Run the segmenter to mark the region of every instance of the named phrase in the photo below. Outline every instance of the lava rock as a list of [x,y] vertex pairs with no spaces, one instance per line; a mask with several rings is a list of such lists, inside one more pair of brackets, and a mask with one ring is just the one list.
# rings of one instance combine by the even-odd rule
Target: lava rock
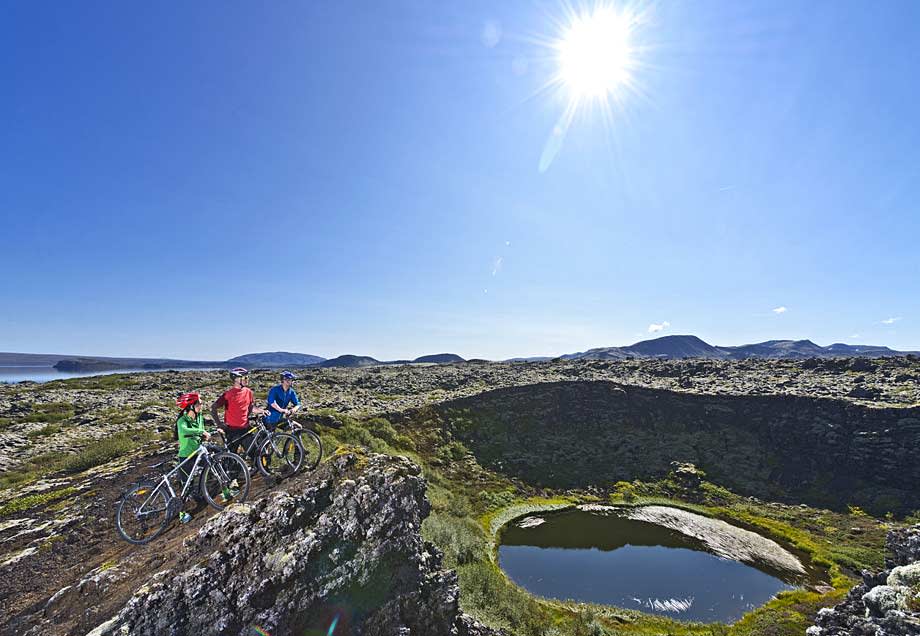
[[[432,636],[486,636],[497,634],[462,614],[459,608],[459,588],[455,572],[442,570],[440,552],[420,537],[421,522],[430,511],[419,467],[404,457],[344,454],[324,464],[319,475],[301,489],[289,492],[279,491],[252,503],[232,506],[211,518],[183,548],[182,566],[156,574],[142,586],[118,614],[92,631],[93,636],[189,634],[223,636],[250,634],[254,625],[277,636],[303,633],[308,629],[326,630],[334,619],[348,631],[365,636],[400,634],[424,634]],[[329,607],[348,608],[336,618],[329,615]]]

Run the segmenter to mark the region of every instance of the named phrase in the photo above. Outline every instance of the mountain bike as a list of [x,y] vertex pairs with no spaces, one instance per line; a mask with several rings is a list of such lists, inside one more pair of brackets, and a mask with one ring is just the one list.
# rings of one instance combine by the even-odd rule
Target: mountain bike
[[[248,496],[250,487],[249,471],[243,459],[219,446],[203,442],[193,454],[182,460],[158,480],[144,479],[124,492],[117,506],[115,522],[118,533],[127,542],[138,545],[148,543],[164,531],[168,524],[179,515],[187,499],[194,494],[196,487],[207,503],[217,510],[221,510],[231,503],[244,502]],[[178,495],[171,481],[174,477],[183,485]],[[150,468],[159,468],[171,462],[163,462]],[[183,481],[180,471],[186,477]]]
[[303,464],[304,454],[303,445],[291,434],[275,430],[267,425],[264,421],[264,416],[259,416],[255,419],[255,424],[249,429],[242,439],[250,438],[247,444],[244,440],[240,442],[244,450],[242,455],[251,459],[253,465],[265,478],[284,479],[298,472]]
[[300,444],[303,452],[303,463],[302,468],[307,471],[312,471],[317,467],[322,458],[323,452],[323,447],[321,439],[317,433],[293,420],[291,414],[285,414],[278,426],[280,428],[289,430],[291,435],[295,437]]

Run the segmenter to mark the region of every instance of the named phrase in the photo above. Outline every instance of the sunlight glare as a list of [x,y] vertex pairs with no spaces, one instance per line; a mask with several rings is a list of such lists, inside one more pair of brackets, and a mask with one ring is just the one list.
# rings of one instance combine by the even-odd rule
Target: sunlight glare
[[576,16],[557,44],[560,78],[570,91],[574,99],[593,98],[604,98],[628,80],[631,60],[631,52],[629,40],[631,26],[628,16],[609,7],[599,7],[592,14]]
[[564,18],[560,21],[558,36],[544,43],[551,51],[556,69],[545,86],[561,96],[565,106],[544,147],[539,164],[539,172],[545,172],[561,150],[571,124],[579,113],[598,113],[610,131],[616,115],[625,110],[626,98],[641,92],[634,76],[641,66],[639,58],[644,49],[634,43],[636,32],[648,19],[647,10],[641,10],[635,5],[617,5],[611,0],[599,0],[591,6],[577,8],[564,3]]

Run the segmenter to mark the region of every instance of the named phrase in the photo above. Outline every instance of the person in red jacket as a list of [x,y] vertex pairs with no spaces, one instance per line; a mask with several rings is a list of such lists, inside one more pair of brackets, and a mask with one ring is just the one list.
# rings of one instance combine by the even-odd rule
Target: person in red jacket
[[[225,431],[227,449],[232,452],[238,452],[249,429],[248,421],[252,414],[265,414],[265,410],[260,407],[254,407],[254,399],[252,390],[248,386],[248,371],[242,367],[231,369],[230,374],[234,385],[222,394],[212,405],[211,410],[212,418],[215,424]],[[218,412],[218,408],[224,408],[224,418],[222,423]]]

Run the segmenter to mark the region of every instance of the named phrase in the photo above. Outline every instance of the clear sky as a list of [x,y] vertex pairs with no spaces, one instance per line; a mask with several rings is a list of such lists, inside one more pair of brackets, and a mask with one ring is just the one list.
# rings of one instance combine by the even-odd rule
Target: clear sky
[[920,2],[668,2],[642,6],[643,23],[632,35],[634,90],[624,91],[609,121],[590,108],[579,110],[550,166],[541,172],[540,158],[567,102],[564,91],[540,91],[559,66],[546,41],[559,35],[565,7],[552,1],[71,3],[19,1],[0,4],[0,267],[0,351],[222,358],[253,351],[288,350],[327,356],[353,352],[390,360],[443,351],[488,358],[565,353],[674,333],[693,333],[716,345],[795,337],[920,349]]

